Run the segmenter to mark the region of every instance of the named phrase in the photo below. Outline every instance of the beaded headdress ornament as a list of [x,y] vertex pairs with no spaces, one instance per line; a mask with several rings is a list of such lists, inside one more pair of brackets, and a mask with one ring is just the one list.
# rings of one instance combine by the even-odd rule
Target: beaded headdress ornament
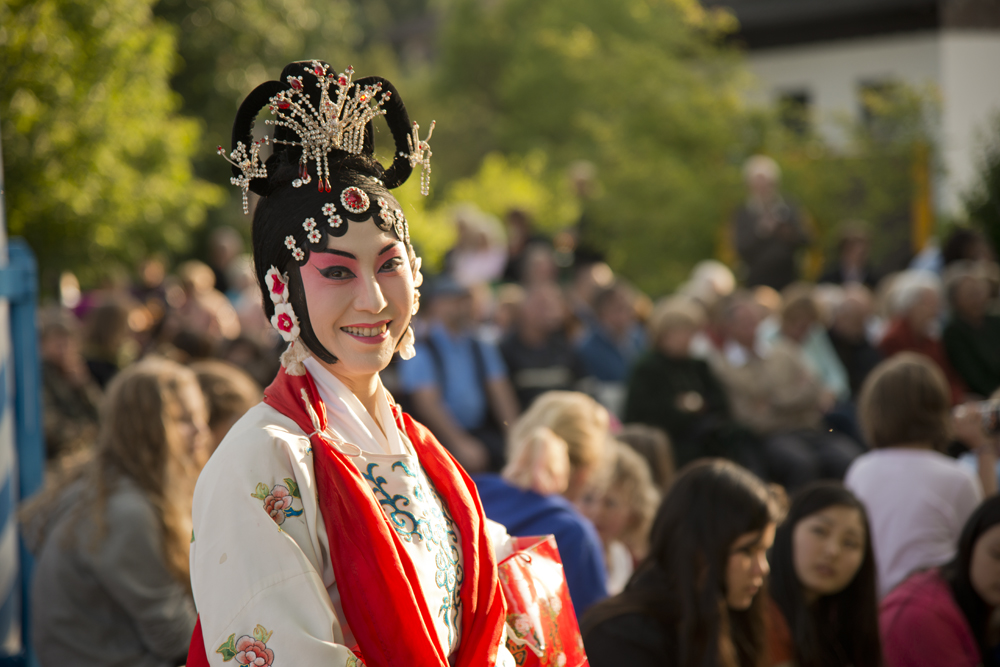
[[[295,263],[304,264],[311,246],[326,247],[326,237],[346,234],[348,220],[358,222],[372,218],[380,229],[391,231],[410,248],[409,231],[403,212],[383,197],[377,197],[378,210],[373,216],[369,194],[361,187],[350,186],[335,194],[330,181],[331,162],[345,156],[374,153],[372,120],[384,115],[396,145],[392,166],[380,170],[380,178],[370,177],[372,185],[391,189],[403,184],[418,164],[422,166],[421,191],[425,196],[429,189],[432,123],[425,139],[420,140],[418,123],[410,123],[406,110],[390,82],[376,76],[353,81],[353,67],[337,74],[319,60],[289,64],[282,73],[282,80],[262,83],[242,103],[233,128],[232,150],[228,155],[221,145],[217,152],[232,165],[232,183],[242,189],[244,214],[249,212],[248,191],[265,196],[281,185],[269,178],[268,165],[282,152],[298,162],[297,176],[289,183],[296,189],[316,181],[318,191],[331,196],[301,222],[302,232],[284,237],[284,244]],[[287,372],[304,373],[301,362],[309,355],[299,336],[299,321],[288,299],[288,276],[272,266],[266,281],[275,312],[271,322],[290,346],[281,357]],[[274,117],[264,122],[274,127],[274,138],[252,139],[253,118],[266,106]],[[399,346],[402,358],[412,357],[414,333],[409,327]],[[273,155],[264,163],[260,149],[273,142]],[[418,288],[422,280],[419,257],[415,264],[414,284]]]

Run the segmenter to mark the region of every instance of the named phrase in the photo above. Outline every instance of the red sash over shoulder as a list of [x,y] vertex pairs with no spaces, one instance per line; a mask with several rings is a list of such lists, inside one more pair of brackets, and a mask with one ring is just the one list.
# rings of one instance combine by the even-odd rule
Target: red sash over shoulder
[[[282,369],[265,392],[265,402],[291,419],[311,437],[319,503],[327,531],[332,564],[346,619],[357,641],[361,656],[368,667],[450,667],[436,636],[434,619],[421,592],[412,560],[353,462],[320,433],[327,428],[326,409],[310,375],[290,376]],[[480,500],[469,477],[425,427],[398,411],[399,426],[404,428],[423,467],[459,529],[465,575],[461,590],[461,642],[455,654],[455,667],[492,667],[495,663],[506,611]],[[208,664],[199,622],[193,635],[187,665],[193,667]]]

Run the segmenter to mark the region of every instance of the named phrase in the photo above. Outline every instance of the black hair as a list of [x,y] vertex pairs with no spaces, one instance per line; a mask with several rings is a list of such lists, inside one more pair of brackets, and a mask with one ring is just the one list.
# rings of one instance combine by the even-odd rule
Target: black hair
[[979,648],[983,664],[987,667],[999,664],[987,639],[987,631],[992,610],[974,589],[970,577],[971,560],[976,543],[984,532],[1000,523],[1000,496],[994,495],[982,502],[966,522],[958,542],[958,550],[954,558],[941,569],[942,576],[949,585],[955,600],[966,619]]
[[[794,645],[795,664],[802,667],[878,667],[883,664],[879,632],[876,569],[867,515],[863,505],[854,494],[839,483],[823,481],[805,486],[792,496],[788,516],[778,529],[769,559],[771,567],[769,593],[787,621]],[[811,605],[806,602],[803,587],[796,574],[794,565],[793,536],[796,525],[804,519],[827,508],[837,506],[850,508],[859,511],[865,532],[864,556],[857,573],[843,590],[820,598]]]
[[[396,147],[392,164],[387,170],[374,156],[373,124],[370,120],[365,126],[359,154],[331,147],[326,156],[329,176],[312,155],[305,159],[297,135],[284,125],[276,125],[274,132],[274,151],[265,163],[268,176],[249,180],[249,189],[260,196],[253,216],[252,243],[255,270],[267,318],[273,317],[274,306],[269,297],[265,277],[271,266],[288,275],[290,303],[299,319],[301,339],[314,354],[326,363],[334,363],[338,360],[320,343],[311,325],[299,268],[307,261],[312,247],[326,248],[328,238],[345,235],[350,224],[372,220],[382,231],[394,231],[406,248],[412,269],[416,260],[404,217],[398,203],[388,191],[403,184],[412,172],[407,141],[412,128],[405,107],[392,84],[378,77],[368,77],[354,82],[343,94],[381,96],[382,107]],[[242,103],[233,126],[232,146],[251,146],[254,119],[265,106],[284,110],[283,101],[297,94],[307,97],[314,110],[321,107],[320,80],[336,81],[337,75],[329,73],[329,66],[320,61],[294,62],[285,67],[279,81],[269,81],[257,87]],[[362,206],[350,206],[349,193],[362,202]],[[330,85],[332,101],[337,102],[337,85]],[[293,256],[292,247],[301,250],[299,258]],[[242,177],[242,171],[234,166],[234,176]]]
[[765,650],[764,593],[758,593],[747,611],[730,610],[726,602],[726,573],[732,545],[743,534],[763,530],[776,521],[777,510],[765,484],[751,472],[732,462],[721,459],[703,459],[687,465],[677,477],[657,513],[651,531],[650,555],[639,566],[622,593],[591,608],[583,619],[584,636],[601,623],[617,616],[635,613],[644,614],[658,621],[669,644],[676,646],[676,656],[664,656],[665,663],[689,667],[749,667],[763,664]]

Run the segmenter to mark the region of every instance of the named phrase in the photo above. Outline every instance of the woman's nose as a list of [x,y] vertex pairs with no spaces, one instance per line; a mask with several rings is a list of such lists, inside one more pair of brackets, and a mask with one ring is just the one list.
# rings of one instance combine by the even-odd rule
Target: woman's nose
[[387,302],[384,296],[380,285],[375,277],[372,276],[363,281],[360,293],[356,301],[356,308],[361,311],[376,313],[380,312],[387,306]]

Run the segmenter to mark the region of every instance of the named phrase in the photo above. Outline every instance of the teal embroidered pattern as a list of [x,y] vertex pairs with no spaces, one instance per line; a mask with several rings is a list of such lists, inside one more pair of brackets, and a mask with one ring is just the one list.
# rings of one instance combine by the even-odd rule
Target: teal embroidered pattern
[[385,489],[386,479],[374,473],[379,464],[370,463],[362,476],[373,485],[373,492],[385,510],[398,535],[407,542],[417,544],[423,541],[429,553],[433,553],[436,567],[435,584],[443,591],[442,603],[437,612],[448,628],[448,644],[453,642],[457,629],[461,585],[464,580],[464,570],[460,563],[457,529],[444,503],[422,471],[415,475],[403,461],[395,461],[391,467],[416,481],[413,494],[426,510],[426,514],[418,519],[410,509],[412,505],[410,498],[402,494],[391,494]]

